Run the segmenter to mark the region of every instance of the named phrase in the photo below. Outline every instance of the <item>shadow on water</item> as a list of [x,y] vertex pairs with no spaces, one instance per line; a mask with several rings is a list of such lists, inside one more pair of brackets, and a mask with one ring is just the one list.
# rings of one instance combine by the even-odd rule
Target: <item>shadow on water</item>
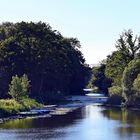
[[19,119],[8,121],[2,124],[0,124],[0,128],[9,129],[20,129],[37,128],[49,128],[47,129],[51,128],[51,129],[60,127],[64,127],[70,125],[72,125],[74,123],[75,119],[82,119],[83,115],[82,116],[82,111],[83,110],[79,109],[75,111],[74,111],[71,113],[69,113],[65,115],[55,116],[43,118],[31,118],[23,119]]
[[[67,133],[67,128],[70,127],[75,124],[75,120],[79,120],[83,119],[83,111],[82,109],[78,109],[78,110],[72,112],[65,115],[57,116],[53,116],[49,118],[34,118],[20,119],[8,121],[2,124],[0,124],[0,140],[2,139],[3,140],[7,139],[10,137],[11,140],[28,139],[47,139],[52,138],[54,139],[64,137]],[[66,126],[66,131],[65,129]]]
[[25,119],[9,121],[0,125],[0,140],[6,140],[10,138],[10,140],[16,140],[39,139],[46,140],[44,139],[51,140],[77,140],[75,139],[84,140],[118,140],[139,140],[140,138],[140,112],[138,111],[124,110],[112,108],[99,107],[94,105],[86,105],[86,106],[66,115],[58,116],[54,116],[50,118]]
[[140,134],[140,111],[128,110],[127,109],[123,110],[122,110],[118,108],[108,108],[110,109],[103,110],[102,113],[105,116],[103,117],[107,117],[110,120],[115,120],[120,122],[120,124],[118,128],[117,129],[118,133],[120,133],[120,135],[125,135],[130,136],[128,135],[132,136],[134,134]]

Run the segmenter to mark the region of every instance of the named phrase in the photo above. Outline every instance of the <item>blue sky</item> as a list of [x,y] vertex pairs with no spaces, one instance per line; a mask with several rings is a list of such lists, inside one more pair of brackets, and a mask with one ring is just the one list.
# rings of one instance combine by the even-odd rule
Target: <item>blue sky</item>
[[106,56],[115,50],[115,42],[119,36],[120,33],[125,29],[132,29],[134,32],[134,34],[140,34],[140,2],[139,0],[0,0],[0,22],[9,21],[13,22],[26,21],[32,21],[36,22],[41,21],[49,23],[52,27],[52,28],[57,30],[61,32],[63,36],[70,37],[75,37],[79,39],[81,43],[82,47],[82,51],[86,59],[87,63],[91,64],[95,64],[106,58]]

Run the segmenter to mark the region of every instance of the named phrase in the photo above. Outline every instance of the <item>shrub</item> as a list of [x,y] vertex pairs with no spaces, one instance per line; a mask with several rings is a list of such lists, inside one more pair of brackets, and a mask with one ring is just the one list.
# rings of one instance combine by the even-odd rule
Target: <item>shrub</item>
[[111,96],[115,95],[122,96],[122,87],[118,86],[113,86],[109,88],[109,95]]
[[0,114],[1,116],[6,115],[11,115],[16,113],[22,110],[22,105],[13,99],[9,99],[5,100],[0,100],[0,111],[1,113]]
[[41,107],[43,105],[41,104],[40,104],[33,99],[28,98],[29,90],[30,84],[29,86],[30,81],[28,79],[27,75],[24,74],[20,79],[17,75],[12,77],[12,79],[11,83],[9,87],[9,93],[12,97],[14,99],[0,100],[0,116],[6,116],[15,114],[21,111],[29,110],[37,107]]
[[21,100],[19,101],[21,102],[18,102],[15,100],[14,99],[0,100],[0,117],[11,115],[15,114],[21,111],[24,111],[32,109],[37,107],[41,107],[43,105],[41,104],[40,104],[33,99],[26,98]]
[[25,98],[21,100],[20,103],[22,106],[22,110],[29,110],[37,107],[41,107],[43,105],[37,102],[33,99],[27,98]]

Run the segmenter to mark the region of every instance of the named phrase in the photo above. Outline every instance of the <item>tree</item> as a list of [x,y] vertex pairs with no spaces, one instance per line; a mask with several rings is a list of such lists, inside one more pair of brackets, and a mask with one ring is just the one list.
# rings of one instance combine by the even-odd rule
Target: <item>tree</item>
[[30,81],[28,79],[27,75],[24,74],[21,78],[17,76],[17,75],[12,77],[12,80],[10,85],[9,86],[9,95],[11,95],[13,99],[16,99],[14,100],[19,101],[23,99],[28,97],[29,93],[30,83],[29,85]]
[[136,36],[134,38],[133,31],[129,29],[128,31],[124,31],[118,40],[117,39],[116,48],[117,48],[123,52],[124,52],[125,57],[127,53],[127,58],[128,56],[131,60],[135,58],[135,56],[137,56],[138,51],[139,53],[140,47],[140,37]]
[[134,84],[137,80],[134,82],[134,81],[137,77],[140,72],[140,60],[139,58],[135,58],[135,59],[131,61],[128,65],[128,67],[126,67],[123,73],[122,83],[123,91],[123,95],[128,103],[131,99],[132,99],[135,94],[134,90],[133,89],[133,82]]
[[118,94],[119,96],[122,95],[121,91],[123,90],[121,80],[122,82],[123,73],[125,69],[128,65],[129,62],[139,55],[140,45],[140,37],[134,36],[132,31],[130,30],[126,31],[124,31],[118,40],[117,39],[116,46],[117,50],[113,52],[109,57],[108,55],[106,62],[106,66],[105,73],[106,77],[112,80],[112,87],[108,90],[110,91],[110,95]]
[[123,70],[124,72],[125,67],[127,67],[128,63],[132,60],[138,55],[140,48],[140,37],[134,36],[132,30],[128,29],[130,30],[124,32],[121,34],[119,39],[117,40],[116,45],[117,51],[114,51],[111,56],[110,54],[107,58],[106,63],[106,68],[105,73],[108,78],[112,79],[113,82],[112,85],[117,86],[121,86],[121,82],[120,82],[122,78]]
[[105,73],[106,77],[112,80],[113,83],[111,84],[114,86],[121,86],[121,82],[120,82],[122,78],[123,72],[126,66],[127,66],[131,59],[128,56],[127,58],[127,53],[122,51],[123,50],[117,50],[119,51],[115,51],[111,54],[113,55],[108,56],[107,61],[106,59],[106,64]]
[[98,87],[99,91],[101,92],[108,93],[108,87],[112,86],[111,85],[111,80],[106,77],[105,74],[105,64],[101,64],[100,66],[94,67],[92,69],[92,75],[93,73],[91,80],[89,82],[89,86],[90,84],[92,88],[97,87]]
[[[60,91],[66,94],[78,93],[85,85],[85,78],[87,74],[87,68],[85,65],[85,60],[80,50],[80,42],[75,38],[66,38],[61,35],[58,31],[52,29],[48,24],[40,22],[36,23],[30,22],[31,23],[23,22],[12,24],[4,24],[0,25],[0,34],[1,38],[0,45],[0,82],[4,83],[4,89],[0,91],[4,94],[7,92],[8,88],[7,86],[10,82],[11,77],[14,75],[22,76],[25,72],[29,77],[32,82],[31,91],[32,96],[44,97],[50,92],[55,92]],[[4,78],[5,74],[8,77]]]

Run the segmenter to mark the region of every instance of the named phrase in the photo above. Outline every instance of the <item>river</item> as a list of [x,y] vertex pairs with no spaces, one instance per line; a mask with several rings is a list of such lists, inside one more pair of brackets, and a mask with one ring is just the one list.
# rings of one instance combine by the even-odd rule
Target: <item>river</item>
[[140,112],[138,111],[123,110],[119,109],[114,109],[97,106],[90,104],[66,115],[58,116],[54,116],[50,118],[23,119],[15,120],[8,121],[2,124],[0,124],[0,140],[9,140],[7,139],[14,140],[59,140],[140,140]]

